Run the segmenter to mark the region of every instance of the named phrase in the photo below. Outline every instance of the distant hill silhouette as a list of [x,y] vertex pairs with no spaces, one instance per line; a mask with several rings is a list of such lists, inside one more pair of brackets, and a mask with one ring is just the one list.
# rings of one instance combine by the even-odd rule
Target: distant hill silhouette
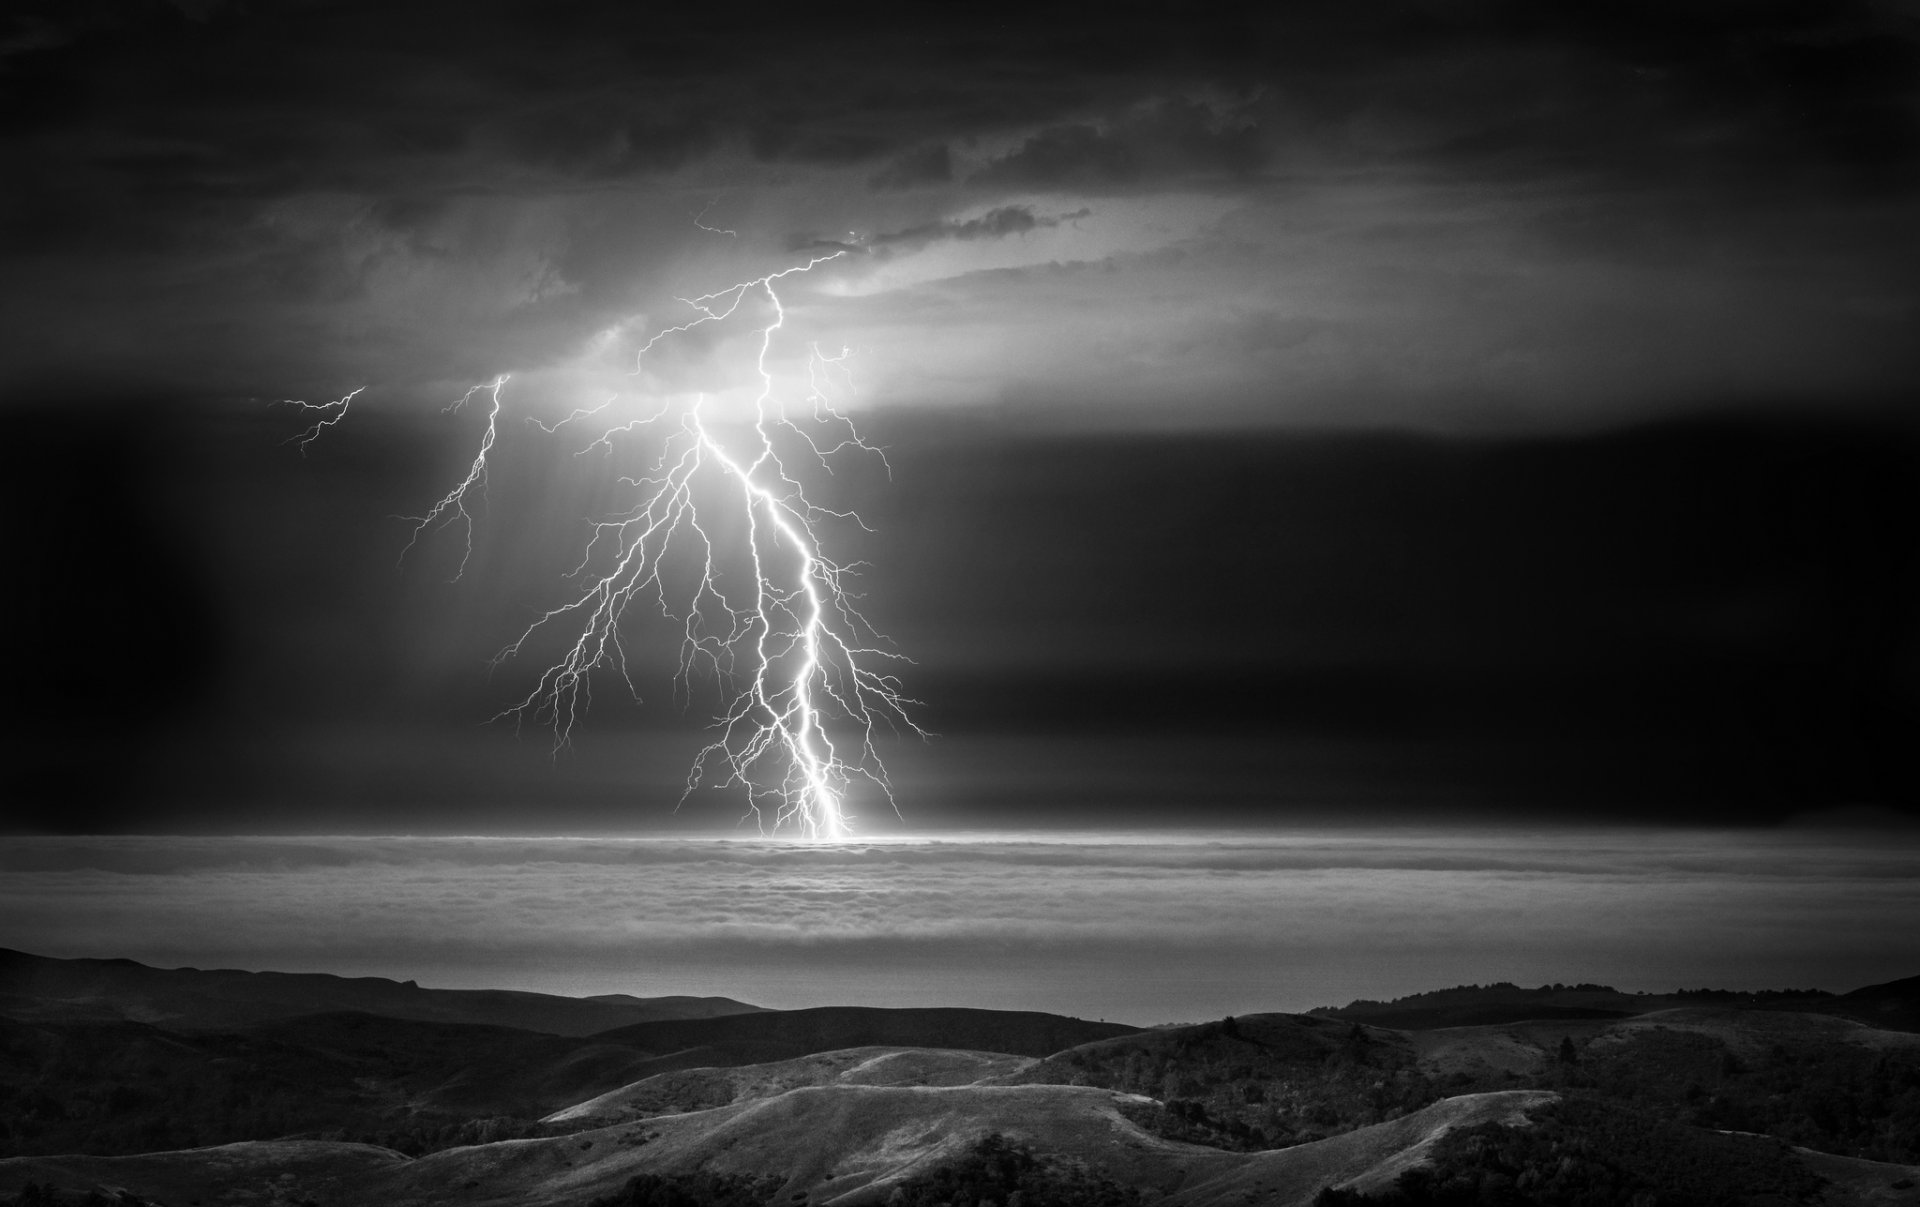
[[1526,1021],[1620,1019],[1667,1009],[1701,1006],[1790,1011],[1850,1018],[1881,1029],[1920,1031],[1920,976],[1838,994],[1798,989],[1751,991],[1700,989],[1661,994],[1626,993],[1598,984],[1551,984],[1529,989],[1509,983],[1461,986],[1411,995],[1389,1001],[1358,1000],[1341,1007],[1320,1007],[1308,1012],[1312,1015],[1410,1031],[1466,1026],[1502,1025]]
[[1832,999],[1819,1011],[1853,1019],[1881,1029],[1920,1032],[1920,975],[1855,990]]
[[633,997],[618,994],[586,999],[519,991],[422,989],[413,983],[379,978],[230,970],[158,969],[127,959],[56,959],[0,948],[0,1015],[21,1019],[135,1021],[184,1030],[215,1029],[326,1012],[351,1011],[417,1021],[506,1026],[555,1035],[582,1036],[617,1027],[666,1019],[718,1017],[760,1011],[759,1007],[720,997]]
[[884,1008],[843,1006],[766,1012],[707,1019],[681,1019],[639,1024],[602,1033],[596,1039],[668,1053],[699,1051],[716,1056],[700,1063],[717,1065],[753,1063],[790,1059],[818,1052],[860,1047],[933,1047],[1040,1057],[1096,1040],[1134,1033],[1140,1029],[1122,1024],[1089,1021],[1042,1013],[959,1008]]

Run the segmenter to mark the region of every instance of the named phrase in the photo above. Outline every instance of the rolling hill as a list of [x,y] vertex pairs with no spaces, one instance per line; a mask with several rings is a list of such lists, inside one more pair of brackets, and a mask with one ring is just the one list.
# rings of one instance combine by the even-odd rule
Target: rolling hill
[[192,1152],[92,1158],[37,1158],[0,1161],[0,1193],[17,1193],[28,1181],[72,1187],[116,1186],[150,1200],[239,1200],[339,1202],[343,1187],[353,1187],[346,1201],[377,1202],[397,1207],[578,1205],[614,1191],[637,1173],[693,1168],[777,1181],[771,1201],[859,1207],[886,1203],[893,1189],[939,1167],[985,1136],[998,1134],[1069,1162],[1098,1167],[1117,1184],[1153,1191],[1170,1207],[1263,1203],[1308,1204],[1322,1186],[1384,1176],[1418,1161],[1422,1149],[1453,1128],[1498,1120],[1518,1121],[1554,1096],[1522,1091],[1451,1099],[1396,1121],[1291,1149],[1253,1154],[1229,1153],[1163,1139],[1137,1129],[1123,1114],[1126,1096],[1084,1087],[1034,1085],[991,1087],[828,1086],[804,1088],[728,1107],[558,1137],[454,1149],[409,1161],[371,1146],[276,1142],[203,1150]]
[[[1866,1025],[1848,1012],[1900,1020],[1915,983],[1898,981],[1853,993],[1619,995],[1601,986],[1470,987],[1306,1015],[1258,1014],[1151,1030],[1025,1012],[840,1007],[644,1020],[584,1036],[344,1010],[206,1026],[219,1004],[145,1023],[125,1018],[127,971],[59,968],[27,988],[105,987],[113,992],[17,995],[32,1006],[0,1028],[0,1207],[78,1204],[94,1191],[123,1206],[201,1204],[632,1207],[663,1203],[927,1207],[959,1201],[1095,1207],[1500,1203],[1624,1207],[1647,1201],[1814,1207],[1920,1204],[1920,1033]],[[234,995],[238,1012],[275,1003],[273,974],[198,974],[179,969],[197,993]],[[1344,1014],[1430,1022],[1491,1014],[1498,1021],[1395,1029]]]

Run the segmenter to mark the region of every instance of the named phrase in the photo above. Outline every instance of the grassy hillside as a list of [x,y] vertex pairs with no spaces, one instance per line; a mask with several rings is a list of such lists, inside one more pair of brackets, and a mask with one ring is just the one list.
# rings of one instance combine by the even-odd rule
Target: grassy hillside
[[67,1152],[127,1153],[301,1135],[370,1142],[413,1154],[457,1144],[544,1134],[539,1118],[643,1079],[679,1070],[793,1059],[874,1042],[915,1049],[974,1049],[996,1040],[1030,1055],[1128,1029],[1035,1013],[841,1008],[651,1024],[575,1039],[508,1028],[424,1022],[362,1014],[329,1014],[262,1022],[222,1031],[177,1031],[135,1022],[0,1022],[0,1155]]
[[809,1086],[839,1084],[953,1086],[973,1084],[1013,1074],[1033,1064],[1033,1059],[994,1053],[880,1047],[845,1049],[769,1064],[724,1068],[697,1068],[654,1075],[558,1111],[543,1121],[577,1130],[662,1115],[704,1110]]
[[109,1185],[157,1203],[379,1203],[396,1207],[741,1207],[750,1204],[923,1207],[952,1202],[1067,1207],[1218,1207],[1452,1203],[1610,1207],[1636,1204],[1888,1207],[1920,1201],[1915,1168],[1806,1154],[1764,1139],[1669,1127],[1621,1109],[1530,1090],[1458,1096],[1391,1121],[1275,1152],[1230,1153],[1154,1138],[1127,1121],[1124,1097],[1089,1088],[1048,1086],[922,1088],[843,1086],[800,1090],[732,1107],[545,1139],[455,1149],[416,1160],[368,1146],[273,1142],[127,1157],[58,1157],[0,1160],[0,1204],[30,1184],[59,1186],[68,1197]]
[[[937,1203],[1088,1207],[1503,1203],[1521,1207],[1769,1204],[1773,1207],[1920,1205],[1920,1034],[1865,1026],[1839,1009],[1790,1011],[1806,994],[1675,994],[1676,1007],[1578,984],[1534,990],[1468,987],[1377,1006],[1444,1018],[1545,1006],[1500,1023],[1402,1030],[1320,1015],[1259,1014],[1149,1031],[1035,1013],[842,1007],[645,1022],[585,1037],[343,1012],[204,1029],[96,1017],[0,1021],[0,1138],[16,1156],[0,1160],[0,1207],[70,1207],[97,1190],[102,1202],[316,1204],[740,1207],[747,1203],[922,1207]],[[1913,987],[1895,982],[1826,1002],[1897,1018]]]
[[252,1203],[289,1207],[307,1203],[344,1204],[369,1202],[363,1195],[409,1162],[403,1155],[373,1146],[307,1141],[237,1143],[214,1148],[118,1157],[44,1157],[0,1161],[0,1195],[19,1196],[28,1185],[58,1188],[71,1203],[95,1189],[112,1188],[100,1201],[121,1207],[121,1190],[155,1204]]
[[1436,1139],[1418,1165],[1392,1173],[1383,1169],[1318,1194],[1315,1207],[1425,1207],[1444,1204],[1500,1203],[1521,1207],[1642,1207],[1650,1203],[1686,1204],[1690,1207],[1810,1207],[1823,1201],[1828,1184],[1787,1146],[1764,1137],[1673,1127],[1630,1109],[1577,1096],[1544,1106],[1521,1128],[1493,1122],[1456,1129]]
[[365,1141],[416,1153],[432,1146],[527,1134],[540,1114],[628,1081],[652,1054],[624,1047],[503,1028],[421,1023],[359,1015],[321,1015],[223,1032],[175,1033],[138,1023],[38,1024],[0,1021],[0,1152],[11,1154],[71,1152],[125,1153],[312,1134]]

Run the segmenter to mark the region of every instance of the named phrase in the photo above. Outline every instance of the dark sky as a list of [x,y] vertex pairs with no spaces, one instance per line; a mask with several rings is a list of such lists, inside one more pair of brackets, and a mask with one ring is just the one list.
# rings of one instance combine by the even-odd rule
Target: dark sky
[[[883,8],[663,11],[635,4],[150,3],[13,6],[0,22],[0,355],[11,676],[6,793],[13,825],[48,830],[602,829],[729,825],[739,802],[707,794],[669,815],[714,699],[672,700],[670,632],[635,628],[644,706],[601,690],[567,757],[488,718],[523,692],[538,666],[485,663],[531,616],[561,600],[589,520],[621,506],[620,466],[527,426],[626,387],[636,346],[689,313],[674,301],[844,246],[849,251],[783,290],[790,330],[772,365],[784,387],[807,340],[852,350],[840,400],[888,451],[893,473],[857,457],[819,487],[830,506],[856,505],[876,532],[836,534],[866,560],[864,611],[917,662],[905,679],[935,740],[885,746],[911,827],[1467,817],[1764,821],[1838,805],[1916,809],[1916,470],[1920,17],[1907,5],[1283,5],[1255,15],[1163,5],[971,7],[934,20]],[[468,575],[451,584],[458,534],[435,533],[402,564],[407,524],[466,471],[480,420],[442,406],[496,373],[514,374]],[[650,385],[738,393],[751,365],[727,339],[674,347]],[[364,386],[349,417],[303,451],[290,398],[324,400]]]

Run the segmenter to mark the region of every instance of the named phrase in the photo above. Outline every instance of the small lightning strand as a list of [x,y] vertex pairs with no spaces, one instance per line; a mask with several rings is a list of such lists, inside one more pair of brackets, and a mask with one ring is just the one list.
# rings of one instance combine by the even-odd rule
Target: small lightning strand
[[[846,254],[840,251],[684,301],[698,316],[654,334],[635,358],[637,375],[647,353],[677,334],[731,318],[751,295],[763,294],[774,315],[760,330],[754,430],[759,447],[750,461],[732,455],[704,424],[705,395],[680,415],[648,477],[622,480],[641,491],[640,501],[627,512],[595,524],[574,577],[588,579],[575,598],[543,613],[495,657],[496,664],[518,655],[537,631],[568,621],[576,634],[527,695],[499,715],[549,724],[558,750],[569,744],[572,728],[591,701],[591,672],[609,668],[634,690],[619,629],[628,604],[644,595],[681,626],[683,641],[677,681],[683,689],[701,668],[726,681],[744,658],[747,680],[715,723],[720,735],[701,751],[690,771],[683,800],[709,775],[746,791],[750,813],[766,828],[798,830],[807,839],[832,841],[850,833],[844,801],[853,779],[867,779],[893,804],[893,793],[875,743],[882,725],[924,734],[907,713],[911,705],[897,677],[875,667],[905,658],[885,648],[854,607],[845,581],[856,569],[823,556],[815,523],[826,517],[860,522],[857,515],[814,506],[780,461],[774,439],[775,428],[799,435],[822,462],[848,448],[877,453],[827,398],[818,374],[845,359],[809,352],[812,418],[833,422],[843,435],[827,448],[772,406],[775,382],[767,360],[786,313],[774,283]],[[753,578],[752,601],[734,601],[719,570],[717,542],[699,518],[695,497],[699,479],[715,472],[735,485],[747,525],[746,551]],[[670,549],[687,545],[700,566],[689,597],[677,607],[662,570]],[[415,529],[461,501],[468,487],[482,478],[492,427],[472,471]],[[848,723],[857,741],[843,753],[825,724],[829,712]],[[587,448],[611,448],[611,437],[664,419],[665,412],[608,430]],[[604,406],[571,413],[553,428],[598,413]],[[596,575],[588,570],[598,556],[612,558],[611,568]],[[492,386],[497,414],[499,381]]]
[[692,220],[696,227],[706,232],[733,237],[737,237],[738,232],[734,230],[712,226],[704,222],[704,218],[717,202],[717,200],[708,202]]
[[464,526],[463,556],[451,581],[458,581],[463,575],[472,553],[473,518],[466,506],[468,491],[477,489],[484,493],[488,468],[487,459],[496,439],[498,418],[501,407],[501,389],[509,379],[504,373],[492,381],[470,387],[463,396],[443,409],[443,413],[459,410],[478,393],[486,391],[490,399],[486,426],[480,446],[465,477],[437,501],[427,513],[421,516],[401,517],[415,521],[415,526],[400,555],[402,562],[428,528],[458,521]]
[[309,411],[320,412],[323,416],[302,432],[282,443],[297,443],[304,457],[307,448],[324,430],[337,424],[346,417],[353,399],[367,387],[362,386],[331,402],[323,403],[310,403],[302,400],[288,399],[282,400],[283,405],[294,406]]

